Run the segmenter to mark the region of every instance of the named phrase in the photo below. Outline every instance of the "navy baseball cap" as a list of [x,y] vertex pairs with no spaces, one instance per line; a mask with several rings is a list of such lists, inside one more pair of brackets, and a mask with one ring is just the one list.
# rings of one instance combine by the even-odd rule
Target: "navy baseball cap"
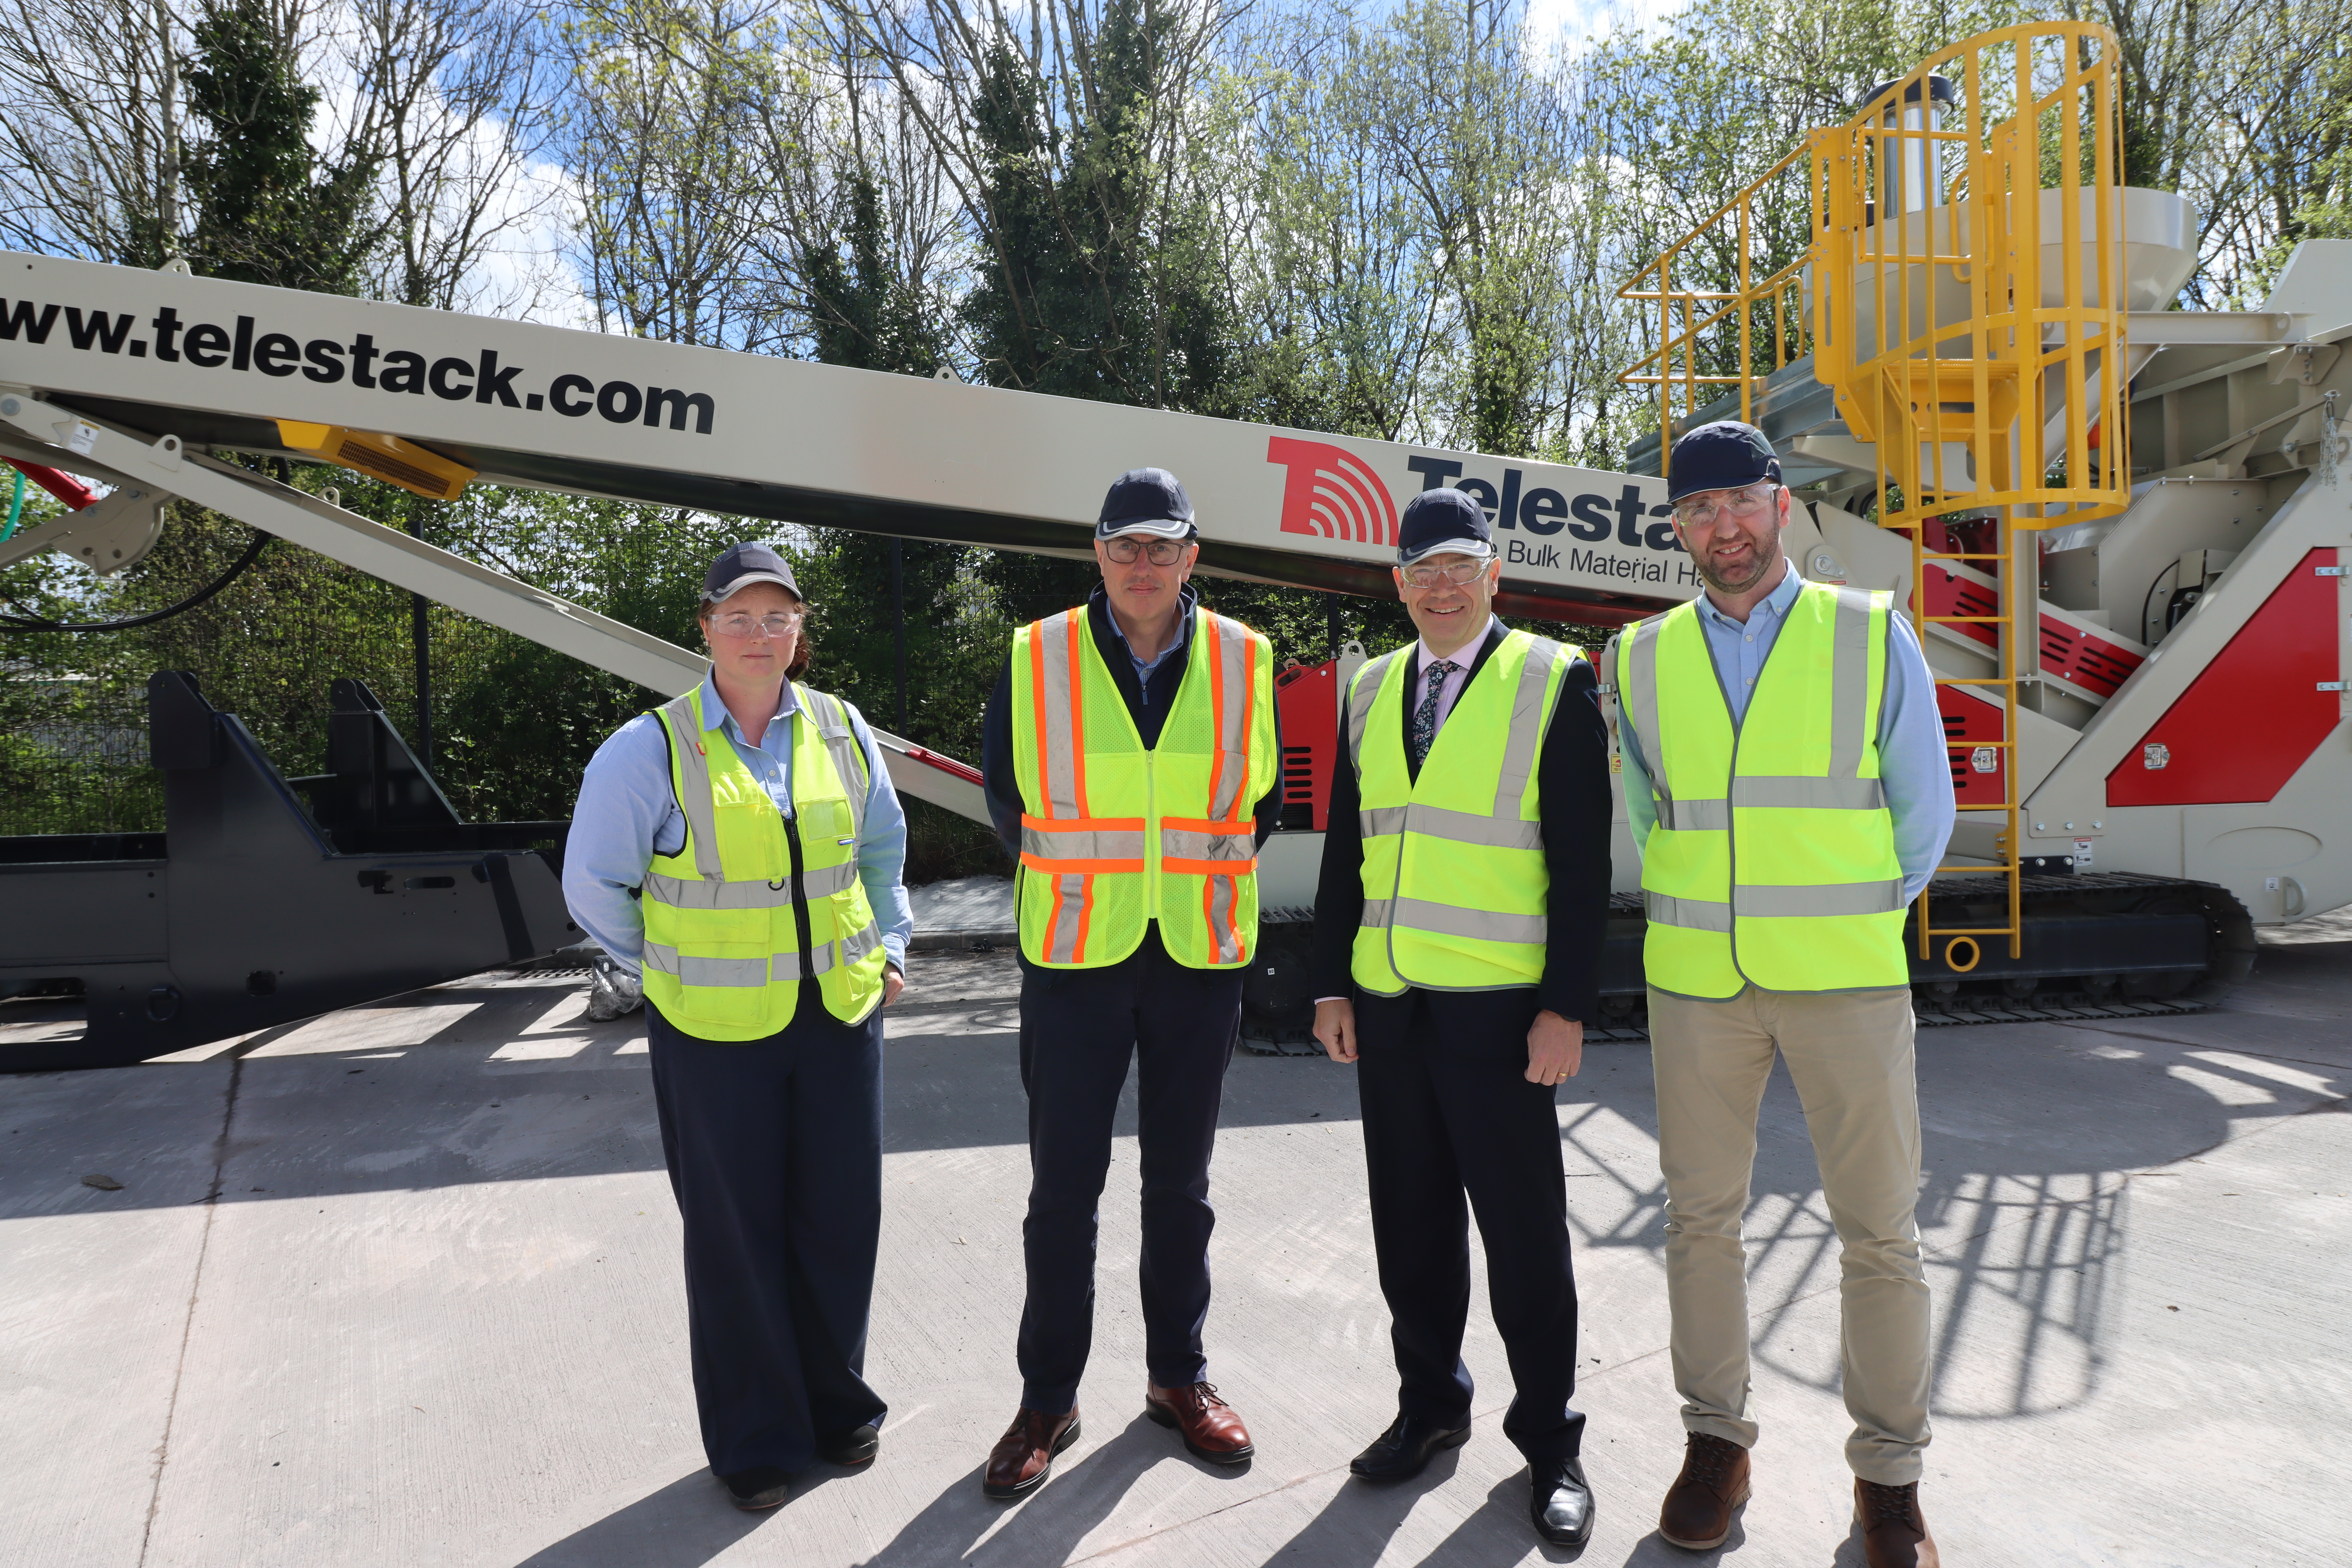
[[1144,468],[1128,471],[1112,484],[1104,500],[1094,537],[1101,541],[1132,533],[1169,539],[1190,539],[1197,533],[1193,510],[1182,486],[1171,473],[1158,468]]
[[1780,482],[1783,472],[1769,440],[1754,426],[1727,419],[1698,426],[1683,435],[1670,448],[1668,499],[1672,502],[1695,493],[1741,488],[1763,481]]
[[1475,499],[1459,489],[1444,488],[1422,490],[1406,504],[1399,522],[1398,563],[1402,568],[1433,553],[1448,552],[1482,557],[1493,554],[1490,526],[1485,511]]
[[774,549],[765,543],[752,542],[733,545],[720,555],[706,575],[703,603],[718,604],[750,584],[761,582],[773,583],[786,589],[797,599],[804,599],[789,565]]

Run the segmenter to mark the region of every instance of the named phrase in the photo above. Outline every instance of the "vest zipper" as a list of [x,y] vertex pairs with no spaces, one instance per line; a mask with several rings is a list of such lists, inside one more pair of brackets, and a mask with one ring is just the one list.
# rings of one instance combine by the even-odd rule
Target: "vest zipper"
[[789,860],[789,881],[800,959],[800,979],[805,981],[814,978],[812,946],[812,923],[804,891],[803,876],[803,851],[796,816],[781,813],[787,842]]
[[[1731,910],[1727,941],[1733,970],[1745,984],[1754,984],[1739,963],[1737,913],[1738,864],[1737,812],[1731,802],[1736,791],[1746,711],[1752,710],[1772,655],[1778,652],[1780,638],[1788,629],[1788,619],[1784,617],[1759,666],[1756,684],[1759,691],[1749,694],[1748,708],[1735,709],[1726,678],[1715,656],[1702,609],[1694,610],[1703,650],[1706,656],[1734,731],[1734,744],[1725,787],[1727,881],[1727,892]],[[1761,606],[1751,608],[1751,617]]]

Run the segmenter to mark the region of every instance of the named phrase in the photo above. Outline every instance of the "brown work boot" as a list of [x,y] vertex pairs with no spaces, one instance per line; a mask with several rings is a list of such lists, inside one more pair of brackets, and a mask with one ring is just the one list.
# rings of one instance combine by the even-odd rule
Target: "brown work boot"
[[1240,1416],[1217,1395],[1214,1386],[1203,1381],[1179,1388],[1166,1388],[1147,1381],[1146,1415],[1160,1425],[1178,1430],[1188,1450],[1201,1458],[1218,1464],[1238,1464],[1249,1460],[1254,1453],[1253,1443]]
[[1916,1482],[1895,1487],[1855,1479],[1855,1520],[1862,1528],[1866,1568],[1939,1568],[1939,1552],[1927,1528],[1918,1500]]
[[1077,1408],[1055,1415],[1024,1406],[992,1450],[983,1475],[983,1495],[999,1500],[1022,1498],[1043,1483],[1049,1476],[1055,1457],[1076,1440],[1081,1431]]
[[1658,1532],[1668,1543],[1695,1552],[1720,1547],[1730,1532],[1734,1511],[1750,1497],[1750,1458],[1746,1447],[1709,1434],[1689,1432],[1682,1470],[1664,1500]]

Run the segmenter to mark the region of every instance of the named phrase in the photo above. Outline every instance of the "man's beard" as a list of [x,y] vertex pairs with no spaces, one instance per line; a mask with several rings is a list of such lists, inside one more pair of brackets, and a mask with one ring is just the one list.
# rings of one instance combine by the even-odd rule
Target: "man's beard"
[[1775,537],[1756,542],[1757,546],[1750,556],[1755,569],[1736,579],[1722,574],[1713,567],[1710,557],[1703,555],[1697,558],[1696,566],[1704,583],[1709,587],[1724,593],[1736,595],[1744,592],[1764,579],[1783,559],[1779,539]]

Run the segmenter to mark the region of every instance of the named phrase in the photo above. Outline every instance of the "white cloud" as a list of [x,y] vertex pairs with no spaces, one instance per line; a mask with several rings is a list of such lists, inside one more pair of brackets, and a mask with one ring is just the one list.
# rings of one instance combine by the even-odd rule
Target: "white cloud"
[[1574,49],[1585,38],[1601,37],[1621,28],[1653,34],[1662,31],[1666,21],[1689,8],[1695,0],[1528,0],[1527,13],[1530,40],[1538,48],[1548,48],[1557,40]]

